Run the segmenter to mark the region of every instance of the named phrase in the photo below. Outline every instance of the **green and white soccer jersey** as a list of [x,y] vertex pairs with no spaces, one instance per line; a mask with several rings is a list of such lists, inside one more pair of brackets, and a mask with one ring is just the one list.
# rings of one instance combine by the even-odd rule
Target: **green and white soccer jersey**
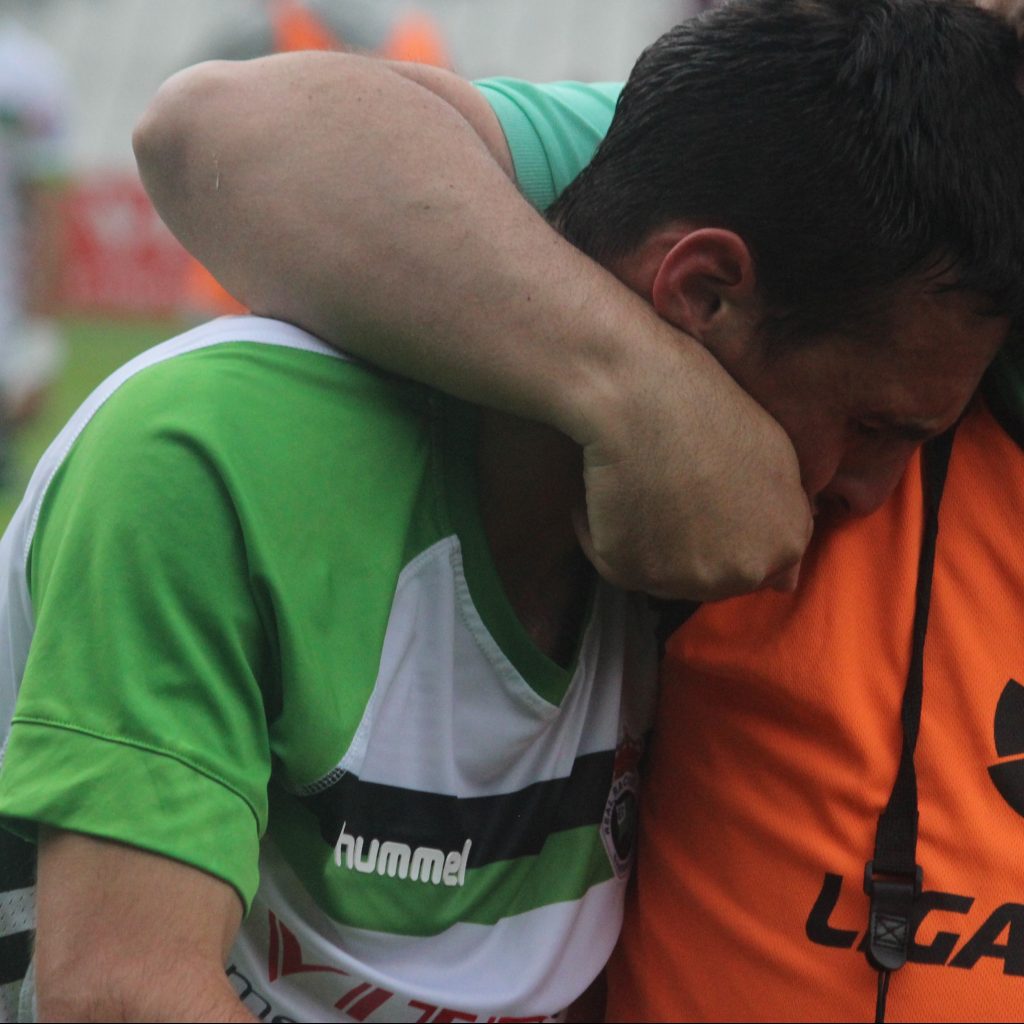
[[650,623],[641,602],[598,585],[573,666],[564,670],[535,649],[503,596],[476,510],[474,410],[417,386],[391,379],[339,357],[294,327],[250,317],[218,320],[144,354],[99,389],[48,451],[0,548],[0,622],[11,656],[0,663],[0,704],[20,690],[0,777],[0,815],[28,835],[41,822],[121,840],[192,863],[234,885],[249,909],[228,972],[246,1006],[262,1018],[388,1020],[543,1018],[557,1013],[597,975],[616,938],[631,847],[637,755],[650,717],[654,670]]

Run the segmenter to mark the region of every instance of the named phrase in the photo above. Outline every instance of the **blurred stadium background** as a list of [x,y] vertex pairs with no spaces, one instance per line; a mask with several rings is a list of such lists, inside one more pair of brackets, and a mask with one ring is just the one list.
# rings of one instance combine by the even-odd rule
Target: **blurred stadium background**
[[[0,20],[10,17],[48,43],[62,59],[70,79],[73,102],[70,144],[71,170],[65,205],[68,248],[61,275],[58,310],[69,344],[65,369],[41,412],[16,438],[13,482],[0,492],[0,530],[7,523],[32,466],[57,429],[97,382],[138,351],[176,332],[186,323],[188,260],[150,208],[135,175],[129,140],[133,124],[160,83],[176,70],[205,58],[254,56],[275,48],[265,0],[0,0]],[[418,0],[307,0],[306,4],[334,36],[360,51],[394,52],[402,29],[425,17],[433,45],[452,67],[469,78],[508,74],[539,80],[616,80],[625,76],[640,49],[671,25],[709,5],[705,0]]]

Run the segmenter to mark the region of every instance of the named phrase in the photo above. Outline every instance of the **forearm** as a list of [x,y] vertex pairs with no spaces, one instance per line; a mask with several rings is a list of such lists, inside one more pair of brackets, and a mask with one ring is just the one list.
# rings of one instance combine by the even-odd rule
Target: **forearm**
[[660,319],[649,304],[558,236],[512,185],[508,147],[492,109],[472,85],[435,69],[402,69],[350,55],[298,54],[245,63],[200,65],[169,80],[138,127],[134,142],[142,176],[159,212],[186,246],[241,300],[256,312],[289,320],[367,360],[475,402],[553,425],[582,445],[593,546],[582,529],[586,551],[604,575],[617,584],[665,596],[709,598],[748,590],[799,557],[811,528],[792,449],[781,430],[695,342]]
[[236,894],[221,881],[187,866],[141,850],[74,833],[44,831],[40,844],[35,969],[38,1017],[42,1021],[185,1021],[249,1022],[256,1019],[244,1009],[225,974],[223,965],[241,916]]
[[[189,70],[166,84],[136,132],[136,149],[144,182],[162,216],[185,245],[254,311],[296,322],[331,342],[383,366],[476,401],[551,423],[585,442],[590,415],[604,414],[629,379],[630,367],[684,341],[621,283],[560,239],[518,193],[511,181],[508,152],[496,120],[485,143],[480,136],[481,117],[471,123],[444,97],[415,83],[382,62],[350,56],[304,54],[238,64],[208,64]],[[337,183],[339,199],[333,203],[325,174]],[[477,97],[483,117],[492,117],[483,98]],[[448,82],[439,75],[430,84],[442,90]]]

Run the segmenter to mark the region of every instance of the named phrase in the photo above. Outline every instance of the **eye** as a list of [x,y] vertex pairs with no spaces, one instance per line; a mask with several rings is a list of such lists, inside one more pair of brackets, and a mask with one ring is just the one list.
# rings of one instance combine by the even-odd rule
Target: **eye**
[[872,420],[854,420],[851,425],[851,433],[864,442],[871,445],[878,450],[894,448],[916,448],[935,436],[935,431],[916,424],[903,424]]
[[880,425],[864,421],[855,421],[853,425],[853,430],[860,436],[867,439],[878,439],[886,433],[886,429]]

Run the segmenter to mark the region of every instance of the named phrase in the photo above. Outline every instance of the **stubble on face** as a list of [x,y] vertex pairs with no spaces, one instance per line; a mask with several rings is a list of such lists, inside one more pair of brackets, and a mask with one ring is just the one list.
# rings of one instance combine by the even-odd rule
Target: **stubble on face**
[[738,382],[777,419],[791,437],[799,459],[803,484],[815,507],[864,516],[880,506],[896,486],[906,466],[920,444],[951,426],[959,418],[1007,333],[1007,319],[982,314],[980,297],[963,291],[936,288],[933,283],[913,282],[898,290],[884,328],[857,336],[834,335],[788,347],[769,347],[755,331],[741,355],[725,366]]

